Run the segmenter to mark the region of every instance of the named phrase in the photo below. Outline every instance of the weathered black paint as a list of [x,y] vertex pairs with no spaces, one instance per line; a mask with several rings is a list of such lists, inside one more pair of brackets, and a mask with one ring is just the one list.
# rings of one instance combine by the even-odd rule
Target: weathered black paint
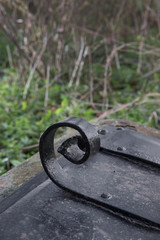
[[[150,239],[155,240],[160,239],[160,140],[140,134],[133,130],[105,126],[102,131],[98,131],[98,136],[96,128],[91,125],[87,125],[82,119],[72,119],[66,121],[71,122],[74,129],[74,120],[80,133],[85,133],[87,143],[89,147],[89,152],[95,152],[80,163],[75,161],[67,161],[63,156],[56,161],[52,144],[55,131],[55,125],[50,127],[47,131],[47,134],[52,131],[52,136],[48,137],[46,142],[44,133],[41,139],[40,150],[42,161],[46,171],[50,177],[58,186],[46,179],[44,173],[39,175],[20,189],[7,199],[1,203],[0,227],[0,239],[31,239],[45,240],[56,239],[92,239],[96,240],[101,239],[125,240],[132,239],[137,239],[145,240]],[[87,151],[82,142],[78,143],[79,136],[68,140],[68,143],[62,144],[61,150],[77,143],[83,152]],[[100,145],[93,150],[94,135],[96,140]],[[45,143],[49,150],[46,154]],[[85,129],[82,123],[85,123]],[[82,158],[86,155],[83,153]],[[49,159],[50,165],[47,164]]]

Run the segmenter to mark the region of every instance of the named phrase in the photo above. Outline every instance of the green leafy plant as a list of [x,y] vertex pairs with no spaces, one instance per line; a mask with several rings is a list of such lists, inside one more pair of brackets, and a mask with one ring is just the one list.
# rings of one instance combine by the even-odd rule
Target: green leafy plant
[[144,0],[126,1],[100,1],[96,0],[78,1],[66,1],[62,2],[57,0],[51,1],[42,0],[40,5],[38,0],[33,1],[31,10],[29,1],[15,0],[17,1],[2,0],[0,4],[0,89],[0,175],[23,161],[38,151],[39,137],[48,126],[64,118],[71,116],[83,117],[87,120],[105,115],[108,118],[115,118],[126,119],[159,129],[160,111],[160,80],[159,65],[160,61],[159,20],[159,15],[158,11],[160,4],[159,0],[149,1]]

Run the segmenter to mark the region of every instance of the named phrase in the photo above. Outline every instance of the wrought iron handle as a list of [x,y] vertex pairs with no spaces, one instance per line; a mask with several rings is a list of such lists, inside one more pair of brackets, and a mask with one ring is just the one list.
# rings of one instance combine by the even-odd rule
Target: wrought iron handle
[[[44,168],[46,172],[52,181],[62,188],[71,192],[70,188],[72,180],[72,176],[65,176],[66,174],[61,167],[56,158],[54,147],[54,137],[56,132],[58,128],[63,127],[69,127],[74,129],[78,131],[80,135],[71,138],[64,142],[58,150],[61,154],[65,156],[66,159],[75,164],[81,164],[85,162],[89,157],[99,151],[100,147],[100,139],[96,127],[91,124],[83,119],[82,118],[70,117],[50,126],[42,135],[40,139],[39,147],[40,157]],[[73,154],[68,151],[68,147],[71,145],[77,144],[80,148]],[[75,188],[77,188],[79,184],[77,182]]]

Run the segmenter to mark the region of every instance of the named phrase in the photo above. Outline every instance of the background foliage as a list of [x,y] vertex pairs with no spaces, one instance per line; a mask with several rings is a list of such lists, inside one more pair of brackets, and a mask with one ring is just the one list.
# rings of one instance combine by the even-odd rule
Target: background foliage
[[0,5],[0,131],[0,175],[36,152],[40,135],[50,124],[68,116],[80,116],[88,120],[95,118],[101,119],[108,118],[119,118],[126,119],[160,129],[159,121],[160,111],[160,72],[160,0],[138,0],[132,1],[122,0],[118,1],[114,0],[88,0],[84,1],[64,0],[60,1],[56,0],[51,1],[47,0],[23,0],[1,0]]

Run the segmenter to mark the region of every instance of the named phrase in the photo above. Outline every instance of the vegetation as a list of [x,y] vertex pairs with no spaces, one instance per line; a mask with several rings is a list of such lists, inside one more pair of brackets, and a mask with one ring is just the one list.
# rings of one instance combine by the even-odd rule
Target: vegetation
[[102,1],[95,0],[79,1],[68,0],[58,1],[41,0],[41,1],[2,0],[0,4],[0,100],[0,175],[36,152],[40,135],[49,125],[63,118],[70,116],[79,116],[89,120],[93,118],[103,119],[108,118],[117,118],[126,119],[159,129],[160,107],[160,43],[159,39],[160,33],[160,17],[159,12],[160,2],[156,0],[129,1],[125,0],[118,1],[114,0]]

